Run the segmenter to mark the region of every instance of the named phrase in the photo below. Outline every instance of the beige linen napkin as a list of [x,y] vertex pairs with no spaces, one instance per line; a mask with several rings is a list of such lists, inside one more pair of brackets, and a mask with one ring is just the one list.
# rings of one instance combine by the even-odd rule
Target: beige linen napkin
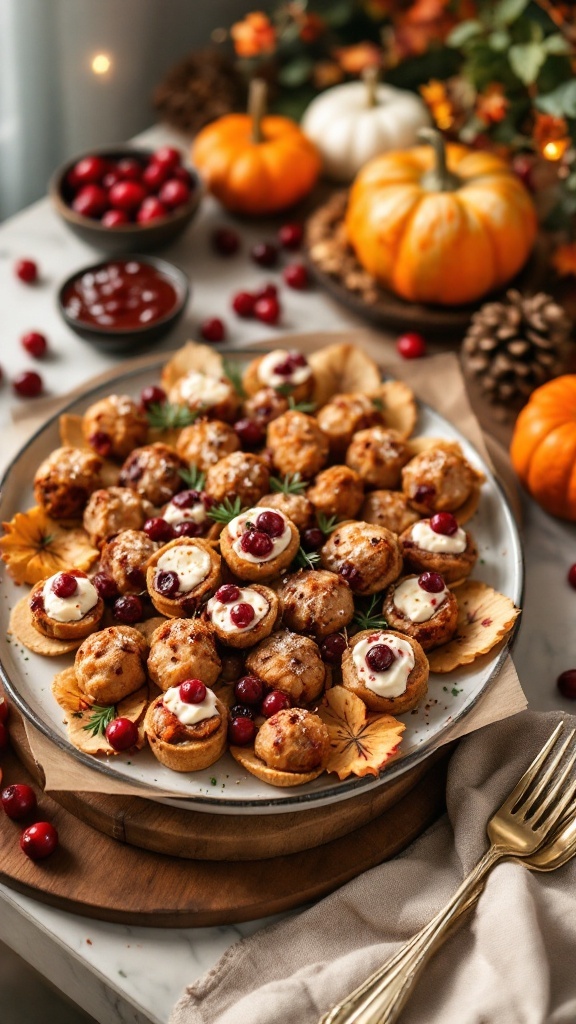
[[[172,1012],[169,1024],[317,1024],[318,1018],[375,970],[444,905],[487,846],[486,823],[550,733],[561,714],[526,712],[470,735],[460,743],[450,762],[447,791],[448,814],[398,857],[367,872],[300,915],[267,928],[231,947],[208,975],[189,988]],[[576,1019],[576,862],[548,875],[537,875],[514,863],[502,864],[493,870],[474,917],[439,952],[425,972],[401,1017],[402,1024],[573,1024]],[[567,725],[576,726],[576,718],[566,717]]]

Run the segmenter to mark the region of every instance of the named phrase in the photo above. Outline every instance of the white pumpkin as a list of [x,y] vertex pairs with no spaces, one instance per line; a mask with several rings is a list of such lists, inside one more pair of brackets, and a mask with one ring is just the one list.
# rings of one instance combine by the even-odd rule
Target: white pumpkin
[[323,92],[311,102],[304,114],[301,126],[304,132],[317,147],[322,157],[325,175],[340,182],[350,182],[368,160],[384,152],[403,149],[416,144],[419,129],[431,123],[428,111],[422,100],[413,93],[389,85],[379,84],[369,79],[335,86]]

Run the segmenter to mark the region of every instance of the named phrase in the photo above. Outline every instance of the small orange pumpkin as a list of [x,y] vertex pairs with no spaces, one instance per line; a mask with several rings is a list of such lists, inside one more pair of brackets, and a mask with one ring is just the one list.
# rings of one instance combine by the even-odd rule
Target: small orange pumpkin
[[433,129],[422,129],[418,136],[433,144],[386,154],[370,160],[360,172],[352,186],[346,218],[348,238],[364,268],[386,287],[409,301],[453,305],[470,302],[508,282],[521,268],[530,254],[537,231],[536,211],[529,193],[504,161],[490,153],[473,150],[461,145],[445,145],[440,133]]
[[528,403],[520,413],[516,422],[510,449],[512,464],[521,481],[535,500],[549,513],[572,521],[576,520],[576,375],[564,375],[546,383],[534,391]]
[[267,87],[262,80],[256,79],[251,82],[248,114],[228,114],[205,127],[197,136],[192,148],[192,159],[208,188],[228,210],[249,215],[267,215],[286,208],[303,198],[314,186],[321,169],[321,159],[315,147],[292,120],[279,116],[262,117]]

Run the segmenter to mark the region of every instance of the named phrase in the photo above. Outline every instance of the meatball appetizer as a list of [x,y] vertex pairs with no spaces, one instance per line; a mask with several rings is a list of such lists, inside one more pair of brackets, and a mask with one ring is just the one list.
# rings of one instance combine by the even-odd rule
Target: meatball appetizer
[[287,568],[294,558],[299,548],[299,533],[295,525],[282,513],[274,509],[263,507],[250,508],[230,521],[220,535],[220,547],[222,555],[230,570],[241,580],[260,581],[271,579]]
[[389,626],[395,631],[406,634],[418,641],[425,652],[450,641],[456,632],[458,617],[458,606],[454,594],[448,589],[442,576],[437,573],[425,572],[418,576],[414,575],[402,578],[390,587],[385,597],[383,608],[383,614]]
[[131,530],[124,530],[103,545],[101,556],[100,569],[107,576],[113,579],[120,594],[135,594],[140,593],[146,589],[146,564],[153,554],[157,551],[158,545],[147,536],[143,531]]
[[271,452],[274,465],[282,475],[291,475],[298,474],[304,479],[311,479],[322,469],[327,460],[329,449],[328,440],[314,418],[300,411],[289,411],[270,422],[267,432],[267,445]]
[[[254,746],[254,754],[269,769],[274,771],[274,785],[287,786],[311,780],[319,775],[324,767],[330,747],[330,740],[327,728],[316,714],[301,708],[293,708],[279,711],[265,722],[258,731]],[[260,776],[270,782],[269,773],[265,772]],[[295,775],[307,777],[293,780]]]
[[317,640],[341,630],[351,622],[354,614],[354,606],[353,595],[347,582],[340,576],[332,572],[321,570],[300,570],[292,574],[282,578],[276,589],[280,603],[283,624],[289,629],[297,632],[312,635]]
[[147,711],[144,722],[144,730],[152,752],[159,762],[174,771],[183,772],[193,772],[208,767],[220,758],[226,747],[228,713],[226,708],[213,692],[200,679],[190,679],[170,688],[152,702]]
[[429,515],[434,512],[455,511],[464,504],[478,485],[478,474],[455,447],[447,445],[427,449],[412,458],[402,470],[402,489],[412,507],[424,515]]
[[357,515],[364,499],[364,490],[362,478],[355,470],[342,465],[337,465],[328,468],[319,473],[313,484],[305,494],[317,512],[338,519],[352,519]]
[[138,630],[128,626],[112,626],[90,635],[77,650],[74,665],[77,682],[82,691],[96,703],[103,706],[116,704],[125,697],[139,689],[146,681],[146,661],[148,654],[148,642]]
[[140,531],[153,508],[136,492],[127,487],[110,487],[106,489],[98,489],[92,493],[84,510],[83,525],[93,545],[100,548],[104,542],[122,531],[129,530]]
[[176,449],[179,455],[189,464],[197,467],[200,471],[205,472],[223,458],[239,450],[240,444],[238,436],[232,427],[227,423],[214,419],[203,419],[185,428],[181,431],[176,444]]
[[421,519],[402,533],[399,539],[406,569],[411,572],[419,573],[426,572],[439,573],[448,584],[463,580],[469,576],[477,560],[478,552],[472,536],[461,528],[453,515],[447,512],[434,514],[430,519]]
[[300,493],[288,493],[284,491],[277,491],[263,496],[257,503],[257,506],[265,507],[281,513],[293,522],[300,532],[311,524],[314,513],[314,509],[309,499]]
[[218,679],[221,669],[221,661],[216,649],[215,637],[210,625],[199,619],[174,618],[161,624],[153,633],[150,639],[150,650],[147,667],[150,677],[162,691],[175,686],[190,678],[201,678],[209,685],[213,685]]
[[185,406],[193,412],[201,413],[206,417],[227,422],[234,422],[239,406],[239,400],[233,385],[228,378],[209,375],[198,371],[192,370],[178,379],[168,391],[168,400],[172,403]]
[[187,466],[174,449],[160,442],[135,449],[126,460],[121,469],[119,481],[120,485],[134,490],[153,506],[158,507],[166,504],[182,486],[181,472]]
[[393,489],[399,486],[402,468],[410,459],[410,451],[408,445],[397,431],[380,426],[375,426],[355,433],[346,453],[346,464],[358,473],[367,488]]
[[369,396],[362,393],[336,394],[318,411],[317,422],[329,441],[331,454],[335,457],[343,456],[356,432],[383,422],[382,414]]
[[305,356],[297,351],[289,351],[278,349],[259,357],[251,362],[244,373],[242,382],[245,393],[249,396],[254,396],[263,388],[282,389],[283,394],[290,394],[296,403],[311,398],[314,388],[314,374]]
[[249,587],[240,587],[233,584],[226,584],[218,589],[213,597],[207,602],[205,614],[215,634],[224,644],[241,649],[253,646],[271,634],[279,616],[279,600],[274,591],[266,587],[256,584]]
[[206,494],[216,503],[222,503],[227,497],[231,500],[238,498],[243,506],[253,505],[269,491],[270,479],[270,473],[267,465],[263,458],[253,454],[237,451],[225,457],[209,468],[206,475],[205,488]]
[[95,587],[83,571],[75,569],[57,573],[35,585],[30,593],[30,608],[32,616],[32,623],[39,632],[48,637],[63,640],[82,640],[99,627],[104,611],[104,604]]
[[163,546],[148,560],[146,572],[146,583],[150,597],[154,606],[160,613],[169,617],[179,617],[194,614],[202,601],[213,594],[221,583],[221,558],[210,542],[201,538],[177,537]]
[[429,671],[428,662],[420,644],[411,636],[390,630],[364,630],[354,636],[342,659],[342,673],[343,685],[360,697],[371,711],[386,714],[401,714],[417,706],[426,694]]
[[145,444],[148,432],[148,422],[146,416],[132,399],[125,395],[110,395],[89,407],[82,419],[82,433],[88,445],[100,456],[124,461],[134,448]]
[[420,516],[408,503],[406,496],[401,491],[375,490],[367,494],[360,510],[359,517],[364,522],[384,527],[396,534],[400,534],[419,520]]
[[320,551],[321,564],[324,568],[343,577],[357,595],[370,595],[383,589],[398,578],[402,570],[402,555],[399,541],[395,534],[383,527],[355,521],[343,524],[333,531]]
[[273,634],[249,652],[245,663],[249,671],[263,681],[267,686],[285,693],[295,704],[308,704],[318,699],[323,692],[328,680],[328,671],[320,655],[319,649],[313,640],[284,629]]
[[69,520],[81,517],[91,494],[101,486],[101,477],[102,461],[97,455],[68,446],[64,446],[53,451],[41,464],[34,477],[34,495],[36,501],[48,515],[57,520]]
[[259,390],[243,402],[243,412],[246,418],[258,424],[261,428],[265,428],[271,421],[288,411],[289,407],[288,397],[271,387],[267,387]]

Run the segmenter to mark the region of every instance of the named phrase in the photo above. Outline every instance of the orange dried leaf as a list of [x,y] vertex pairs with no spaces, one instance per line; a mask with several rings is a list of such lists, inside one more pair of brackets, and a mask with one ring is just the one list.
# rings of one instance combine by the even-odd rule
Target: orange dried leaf
[[431,671],[439,674],[447,673],[460,666],[472,663],[477,657],[490,651],[511,631],[520,612],[511,599],[495,590],[481,581],[467,579],[455,590],[459,611],[457,629],[453,638],[447,643],[429,652],[428,657]]
[[0,540],[0,556],[6,564],[9,574],[16,583],[34,584],[60,571],[75,568],[87,571],[99,557],[99,552],[91,545],[87,533],[81,528],[66,529],[52,519],[38,506],[25,512],[16,514],[10,522],[2,523],[5,534]]
[[336,686],[327,691],[324,704],[318,709],[318,714],[326,726],[330,736],[330,751],[326,767],[328,772],[337,774],[339,779],[346,779],[352,774],[361,777],[368,775],[377,776],[382,768],[398,751],[405,725],[392,716],[368,713],[363,701],[353,693],[341,686]]

